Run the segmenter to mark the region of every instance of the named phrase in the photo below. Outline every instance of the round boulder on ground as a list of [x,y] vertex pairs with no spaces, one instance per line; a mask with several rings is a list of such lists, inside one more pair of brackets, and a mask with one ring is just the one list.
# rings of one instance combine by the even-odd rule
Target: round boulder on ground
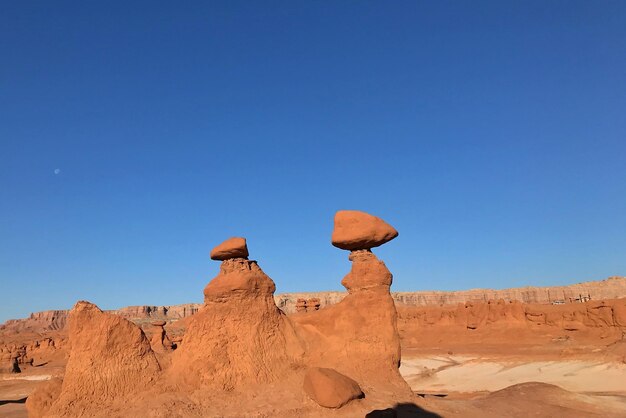
[[362,391],[357,382],[333,369],[327,368],[316,368],[309,368],[305,374],[304,383],[304,390],[308,396],[322,407],[331,408],[339,408],[354,399],[361,398],[364,396]]

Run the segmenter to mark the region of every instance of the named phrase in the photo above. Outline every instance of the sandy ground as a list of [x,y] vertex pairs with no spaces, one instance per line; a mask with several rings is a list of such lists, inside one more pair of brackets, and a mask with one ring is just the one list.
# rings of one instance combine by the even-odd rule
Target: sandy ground
[[25,404],[26,399],[35,388],[41,383],[48,380],[52,377],[62,375],[65,365],[65,361],[54,361],[45,366],[38,367],[22,366],[23,371],[19,374],[0,374],[0,418],[27,418]]
[[570,391],[582,393],[614,393],[626,395],[626,364],[568,360],[564,361],[529,361],[468,356],[428,356],[424,357],[403,358],[400,372],[415,392],[434,393],[496,391],[515,384],[532,381],[553,384]]

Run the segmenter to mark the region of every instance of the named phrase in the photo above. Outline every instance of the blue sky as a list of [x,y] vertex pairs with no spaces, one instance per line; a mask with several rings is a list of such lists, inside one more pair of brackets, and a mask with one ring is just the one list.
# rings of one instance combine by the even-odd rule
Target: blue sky
[[58,2],[6,2],[0,8],[0,277],[1,288],[0,321],[39,310],[70,307],[81,298],[107,308],[143,304],[172,304],[201,301],[204,284],[217,274],[219,264],[208,259],[210,249],[229,236],[247,236],[251,255],[275,281],[279,292],[341,289],[340,280],[349,270],[348,253],[330,246],[333,214],[337,209],[360,209],[382,217],[400,231],[400,237],[375,251],[393,272],[395,291],[564,284],[626,274],[626,5],[625,1],[431,2],[313,2]]

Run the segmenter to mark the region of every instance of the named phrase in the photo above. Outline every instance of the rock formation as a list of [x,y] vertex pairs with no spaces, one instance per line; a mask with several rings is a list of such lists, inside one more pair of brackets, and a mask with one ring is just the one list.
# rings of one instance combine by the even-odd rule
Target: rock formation
[[309,397],[321,406],[328,408],[339,408],[352,400],[363,397],[363,393],[357,382],[342,374],[333,369],[313,367],[307,370],[304,379],[304,389]]
[[13,353],[0,353],[0,373],[21,373],[21,368],[20,370],[18,359],[18,355]]
[[166,321],[152,321],[153,331],[151,342],[151,346],[154,351],[167,351],[171,350],[175,347],[168,337],[164,328]]
[[[385,265],[363,246],[379,245],[393,238],[388,231],[381,236],[380,220],[350,237],[352,268],[342,282],[349,293],[340,303],[318,311],[320,302],[314,298],[303,302],[307,313],[289,318],[277,306],[274,298],[275,284],[248,255],[245,243],[228,241],[215,248],[210,254],[221,262],[219,274],[204,288],[204,304],[198,313],[184,320],[187,326],[179,348],[172,352],[160,352],[157,357],[141,328],[118,315],[103,312],[90,302],[78,302],[69,315],[69,337],[71,349],[64,379],[44,383],[28,398],[27,407],[31,417],[51,416],[56,417],[91,416],[225,416],[232,404],[239,407],[228,416],[327,416],[323,407],[346,408],[349,416],[362,416],[374,407],[397,401],[414,400],[414,395],[399,374],[400,341],[396,326],[397,314],[389,290],[393,278]],[[153,322],[152,347],[167,346],[163,332],[164,321]],[[248,399],[248,409],[241,409],[241,399]],[[371,223],[371,217],[358,215]]]
[[307,303],[306,299],[300,298],[299,298],[296,303],[296,312],[306,312],[307,307]]
[[[71,343],[71,348],[64,378],[59,389],[60,382],[53,382],[43,385],[28,398],[30,416],[44,416],[48,414],[55,416],[79,416],[90,410],[108,408],[111,402],[145,389],[155,382],[160,368],[149,342],[139,327],[120,317],[102,312],[98,307],[88,302],[79,301],[70,312],[69,321],[69,336]],[[58,398],[52,403],[48,401],[50,394],[58,392]],[[37,410],[37,405],[49,405],[49,410]]]
[[[394,394],[399,397],[412,395],[410,389],[398,372],[400,361],[400,340],[396,325],[397,315],[393,300],[390,294],[392,275],[383,263],[366,247],[380,245],[396,236],[397,232],[381,220],[370,215],[364,216],[358,215],[355,219],[366,219],[365,226],[361,228],[358,222],[350,224],[350,235],[343,231],[346,227],[342,220],[355,216],[353,210],[346,213],[339,211],[335,218],[335,226],[339,225],[341,234],[333,233],[333,245],[342,245],[352,249],[348,259],[352,262],[352,269],[343,279],[342,283],[349,294],[339,303],[309,314],[293,316],[293,320],[299,325],[298,329],[305,337],[310,366],[332,368],[358,382],[366,396],[377,396],[381,393]],[[336,237],[346,237],[344,242]],[[381,229],[386,232],[381,234]]]
[[484,302],[470,302],[453,306],[448,305],[438,306],[424,306],[420,307],[404,306],[399,307],[399,319],[403,326],[420,327],[426,328],[432,326],[440,327],[445,326],[454,326],[471,330],[500,326],[509,328],[514,327],[526,327],[536,325],[549,326],[568,331],[574,331],[586,328],[614,328],[626,327],[626,299],[603,300],[559,305],[535,304],[523,304],[517,301],[505,301],[501,299]]
[[223,390],[228,390],[275,381],[287,372],[288,366],[303,354],[292,326],[283,312],[277,308],[273,298],[276,284],[261,270],[256,261],[244,259],[241,245],[238,252],[230,246],[232,238],[211,251],[212,257],[222,260],[219,274],[204,288],[204,307],[192,317],[182,341],[182,347],[175,352],[172,361],[172,369],[181,380],[192,386],[214,387]]
[[306,305],[307,307],[307,311],[316,311],[320,309],[321,303],[319,298],[310,298],[309,300],[308,298]]

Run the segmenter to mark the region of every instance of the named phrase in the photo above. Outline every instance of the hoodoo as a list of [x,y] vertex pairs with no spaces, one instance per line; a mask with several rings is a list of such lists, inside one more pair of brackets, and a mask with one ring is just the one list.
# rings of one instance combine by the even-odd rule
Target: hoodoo
[[399,234],[394,228],[377,217],[359,211],[340,211],[336,213],[332,242],[336,247],[352,250],[348,258],[352,263],[352,269],[344,278],[342,283],[349,293],[341,302],[306,315],[294,316],[293,320],[298,323],[309,345],[308,353],[311,366],[334,369],[359,383],[367,398],[382,393],[393,393],[398,396],[411,396],[411,390],[398,371],[400,360],[400,340],[397,328],[397,313],[390,291],[392,275],[384,264],[369,249],[389,241]]
[[204,288],[204,307],[190,319],[188,328],[182,341],[182,347],[174,353],[172,368],[183,381],[192,386],[207,386],[229,391],[241,387],[275,381],[285,374],[288,367],[302,352],[291,323],[277,307],[273,297],[276,285],[261,269],[255,261],[244,258],[248,254],[244,239],[240,238],[239,252],[224,244],[236,239],[222,243],[211,252],[212,258],[222,260],[219,274]]

